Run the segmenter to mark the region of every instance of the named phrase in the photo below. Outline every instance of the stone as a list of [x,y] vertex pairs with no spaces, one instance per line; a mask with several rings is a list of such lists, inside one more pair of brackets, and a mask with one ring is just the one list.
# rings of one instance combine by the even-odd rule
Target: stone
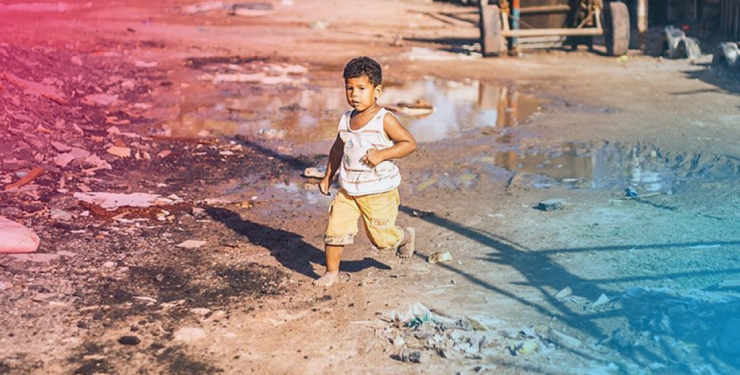
[[199,248],[207,244],[207,241],[189,240],[187,240],[177,245],[176,246],[176,247],[188,249],[194,249]]
[[550,211],[559,210],[563,208],[564,204],[564,200],[562,199],[550,199],[538,203],[537,209],[544,211]]
[[207,308],[192,308],[190,311],[195,314],[200,316],[204,316],[208,315],[211,311],[211,309]]
[[135,336],[123,336],[118,339],[119,344],[126,345],[132,346],[137,345],[142,341],[137,337]]
[[50,210],[50,215],[51,219],[58,221],[67,222],[72,220],[74,216],[70,213],[64,210],[56,208],[54,208]]
[[56,297],[57,297],[57,293],[39,293],[32,297],[32,301],[39,302],[47,302]]

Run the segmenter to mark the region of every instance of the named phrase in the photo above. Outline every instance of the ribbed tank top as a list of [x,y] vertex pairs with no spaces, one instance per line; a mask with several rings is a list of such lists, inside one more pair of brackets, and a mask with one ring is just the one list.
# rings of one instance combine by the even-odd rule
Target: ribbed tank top
[[398,167],[391,161],[384,161],[373,168],[361,162],[362,158],[371,147],[380,150],[385,149],[394,145],[393,141],[389,139],[383,127],[383,123],[386,113],[393,114],[382,107],[375,116],[364,126],[358,130],[352,130],[350,126],[351,110],[344,113],[341,118],[338,127],[338,133],[344,144],[344,152],[339,172],[339,184],[350,196],[358,196],[382,193],[392,190],[400,185],[401,179]]

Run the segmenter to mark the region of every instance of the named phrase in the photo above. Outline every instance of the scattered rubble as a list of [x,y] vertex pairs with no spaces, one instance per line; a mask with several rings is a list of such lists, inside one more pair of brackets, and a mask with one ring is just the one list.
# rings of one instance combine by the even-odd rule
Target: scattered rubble
[[439,263],[443,263],[448,262],[453,260],[453,259],[452,255],[448,252],[433,252],[428,258],[428,262],[432,264]]

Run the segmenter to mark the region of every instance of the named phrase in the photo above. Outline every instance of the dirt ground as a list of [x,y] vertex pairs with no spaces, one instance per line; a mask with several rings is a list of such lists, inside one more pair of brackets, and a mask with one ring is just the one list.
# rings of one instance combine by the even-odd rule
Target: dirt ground
[[[232,16],[222,4],[188,0],[42,3],[14,1],[0,3],[0,147],[2,184],[7,187],[40,166],[45,172],[29,185],[0,192],[0,215],[32,228],[42,240],[36,255],[0,255],[0,374],[740,374],[740,184],[740,80],[712,69],[710,54],[693,61],[656,58],[634,51],[621,58],[605,56],[599,45],[595,51],[558,49],[526,51],[519,57],[481,58],[475,15],[439,16],[466,8],[449,3],[418,0],[272,1],[262,13]],[[302,177],[305,168],[325,165],[338,117],[348,108],[343,98],[341,72],[345,62],[358,55],[369,55],[384,65],[384,105],[397,107],[400,118],[420,142],[418,152],[397,162],[403,175],[400,224],[417,228],[417,255],[407,261],[376,251],[363,235],[345,251],[340,283],[326,290],[311,285],[323,270],[323,231],[331,198],[318,194],[315,179]],[[102,208],[79,197],[90,192],[155,194],[172,199],[166,206]],[[434,114],[416,118],[400,105],[422,99],[434,105]],[[66,164],[58,159],[72,147],[88,152]],[[431,263],[434,253],[450,253],[451,261]],[[562,207],[546,211],[540,203],[555,199]],[[113,155],[112,148],[131,150],[129,157]]]

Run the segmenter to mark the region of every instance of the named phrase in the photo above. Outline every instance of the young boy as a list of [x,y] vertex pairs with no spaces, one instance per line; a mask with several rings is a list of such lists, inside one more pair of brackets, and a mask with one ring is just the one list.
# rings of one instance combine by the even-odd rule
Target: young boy
[[358,57],[351,60],[344,69],[345,90],[348,103],[353,109],[344,113],[339,121],[337,137],[331,149],[326,174],[319,185],[321,193],[328,195],[331,182],[338,171],[340,188],[333,202],[325,236],[326,273],[313,283],[322,286],[330,286],[338,280],[341,257],[344,245],[351,245],[358,230],[357,221],[362,217],[366,232],[371,241],[378,249],[396,251],[399,257],[408,258],[413,255],[415,235],[413,228],[403,229],[395,225],[400,202],[398,190],[401,180],[399,169],[391,160],[407,156],[416,150],[416,140],[391,113],[376,104],[382,90],[382,70],[377,62],[367,57]]

